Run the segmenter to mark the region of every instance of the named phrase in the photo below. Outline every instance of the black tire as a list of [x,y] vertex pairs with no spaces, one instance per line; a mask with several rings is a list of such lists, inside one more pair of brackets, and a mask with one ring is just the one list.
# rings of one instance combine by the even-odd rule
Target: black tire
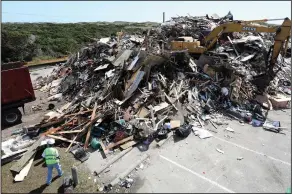
[[3,112],[2,117],[2,125],[7,126],[11,126],[16,124],[21,123],[22,115],[18,108],[13,108],[15,109],[5,110],[7,111]]

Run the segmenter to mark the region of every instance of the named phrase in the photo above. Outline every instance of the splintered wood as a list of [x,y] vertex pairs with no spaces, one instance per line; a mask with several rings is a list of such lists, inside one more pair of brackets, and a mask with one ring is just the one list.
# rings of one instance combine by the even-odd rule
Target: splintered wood
[[109,144],[106,148],[107,150],[122,144],[128,141],[133,140],[133,136],[129,136],[131,137],[128,137],[119,141],[115,143]]
[[[84,148],[86,149],[88,147],[90,136],[91,131],[92,127],[92,124],[90,124],[88,130],[85,143]],[[91,121],[93,121],[95,117],[96,113],[97,105],[96,101],[94,107],[91,117]]]

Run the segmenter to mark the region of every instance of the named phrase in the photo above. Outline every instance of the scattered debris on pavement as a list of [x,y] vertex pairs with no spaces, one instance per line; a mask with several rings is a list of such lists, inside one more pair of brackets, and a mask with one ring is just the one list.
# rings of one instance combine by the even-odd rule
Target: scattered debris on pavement
[[224,151],[220,149],[216,148],[216,149],[219,153],[224,154]]
[[243,160],[243,157],[238,157],[237,160]]

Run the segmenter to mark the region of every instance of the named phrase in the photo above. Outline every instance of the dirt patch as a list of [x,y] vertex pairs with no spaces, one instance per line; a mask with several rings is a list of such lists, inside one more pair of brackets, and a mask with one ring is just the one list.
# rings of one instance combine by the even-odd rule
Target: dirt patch
[[75,188],[74,192],[97,192],[97,184],[94,184],[93,179],[89,180],[88,177],[91,176],[91,173],[84,164],[76,160],[71,153],[65,153],[66,148],[57,148],[61,157],[60,163],[64,174],[61,178],[57,178],[57,171],[53,169],[53,178],[51,186],[46,186],[47,169],[45,165],[44,161],[41,157],[42,152],[38,152],[36,156],[32,166],[29,172],[27,177],[21,182],[14,183],[13,179],[15,178],[9,169],[15,162],[11,162],[7,164],[2,166],[2,172],[1,176],[2,182],[2,192],[5,193],[57,193],[62,184],[63,177],[71,174],[71,167],[74,165],[78,167],[79,185]]

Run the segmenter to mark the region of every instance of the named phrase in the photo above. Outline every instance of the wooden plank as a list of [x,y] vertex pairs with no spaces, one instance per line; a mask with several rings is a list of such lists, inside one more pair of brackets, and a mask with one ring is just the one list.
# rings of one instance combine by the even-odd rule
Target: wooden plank
[[79,130],[67,131],[62,131],[55,133],[58,134],[66,134],[77,133],[81,133],[79,132],[83,131],[83,129]]
[[155,113],[169,106],[169,104],[165,102],[162,103],[161,103],[158,105],[153,107]]
[[168,95],[164,92],[164,94],[166,97],[169,103],[178,111],[177,107],[173,104],[173,102]]
[[102,156],[104,159],[108,157],[105,155],[109,152],[108,151],[105,146],[102,140],[100,139],[99,138],[99,143],[100,143],[102,150],[101,148],[102,154]]
[[12,171],[19,173],[22,169],[33,156],[37,150],[38,148],[41,144],[41,143],[44,139],[44,137],[40,137],[39,140],[36,141],[28,150],[23,156],[23,157],[14,164],[10,169]]
[[50,134],[53,134],[62,129],[72,121],[74,120],[76,116],[73,117],[65,123],[59,127],[50,129],[47,131],[41,134],[42,136]]
[[124,143],[128,141],[133,140],[133,135],[131,136],[121,140],[116,143],[110,145],[106,147],[107,150],[116,146]]
[[69,152],[68,151],[75,141],[77,139],[78,135],[78,133],[68,147],[65,152]]
[[62,129],[62,126],[56,128],[52,128],[41,134],[41,136],[45,136],[51,134],[53,134],[58,131]]
[[133,146],[134,145],[138,143],[139,142],[133,140],[131,141],[130,141],[120,146],[120,148],[124,149],[122,150],[128,149],[128,148]]
[[87,131],[86,132],[87,127],[88,127],[94,123],[97,122],[97,123],[100,122],[100,124],[103,120],[103,118],[113,114],[114,112],[112,108],[111,110],[109,110],[99,113],[99,115],[98,115],[92,120],[88,123],[86,125],[84,128],[84,130],[80,133],[78,135],[78,139],[82,137]]
[[20,173],[15,176],[14,181],[19,182],[23,181],[24,179],[27,175],[31,167],[34,160],[35,153],[34,155],[27,165],[20,171]]
[[46,123],[34,126],[37,128],[42,128],[49,127],[53,125],[61,123],[65,121],[65,118],[60,118],[62,119],[59,119],[55,121],[53,121]]
[[76,144],[80,144],[80,142],[75,142],[77,141],[67,139],[62,137],[51,135],[47,135],[47,137],[48,137],[60,140],[65,141],[71,143],[72,143],[72,142]]
[[[88,146],[91,132],[92,124],[90,124],[88,130],[85,143],[84,146],[85,150]],[[96,115],[97,104],[96,101],[94,107],[91,117],[91,121],[94,120],[94,119]]]
[[[85,131],[88,126],[89,126],[91,122],[94,122],[92,121],[91,121],[87,123],[81,131],[81,132]],[[72,141],[71,143],[68,147],[65,152],[69,152],[68,151],[71,147],[73,143]],[[74,141],[77,139],[80,133],[79,132],[73,140]],[[98,121],[98,122],[102,122],[102,119],[101,119],[99,120]],[[98,118],[97,116],[95,119]]]
[[100,169],[96,171],[98,176],[99,174],[103,173],[102,172],[112,164],[117,161],[117,160],[121,158],[133,149],[134,148],[130,148],[128,149],[123,151],[114,156],[110,161],[108,161],[106,165],[102,165],[104,166]]

